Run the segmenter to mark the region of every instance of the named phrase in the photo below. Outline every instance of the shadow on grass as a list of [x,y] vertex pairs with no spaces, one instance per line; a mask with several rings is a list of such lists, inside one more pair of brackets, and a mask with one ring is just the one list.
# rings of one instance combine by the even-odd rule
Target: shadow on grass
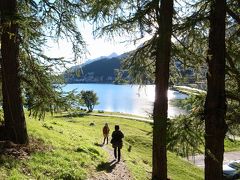
[[114,168],[116,167],[117,161],[113,160],[109,162],[102,162],[97,166],[96,170],[99,171],[106,171],[107,173],[111,173]]
[[93,144],[96,146],[103,147],[103,144],[100,144],[96,142],[96,143]]
[[53,116],[56,118],[69,118],[80,117],[89,116],[90,115],[89,112],[73,112],[71,113],[60,115]]

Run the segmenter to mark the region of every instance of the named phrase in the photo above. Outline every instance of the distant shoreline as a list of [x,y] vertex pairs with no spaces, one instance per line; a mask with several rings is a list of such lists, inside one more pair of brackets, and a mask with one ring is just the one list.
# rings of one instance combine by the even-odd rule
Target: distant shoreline
[[[170,86],[169,89],[170,90],[176,91],[183,94],[190,95],[195,95],[203,93],[204,94],[207,92],[205,91],[200,89],[189,87],[191,86],[182,85],[178,86],[174,85],[172,86]],[[64,83],[65,85],[70,84],[101,84],[118,85],[126,85],[143,86],[154,85],[156,84],[133,84],[125,83],[121,84],[117,83],[109,83],[105,82],[107,83],[101,82],[71,82],[67,83]]]
[[[182,85],[178,86],[174,85],[172,86],[170,86],[169,89],[170,90],[176,91],[183,94],[190,95],[202,93],[206,93],[206,91],[200,89],[189,87],[191,86]],[[143,86],[154,85],[156,84],[133,84],[125,83],[121,84],[117,83],[109,83],[105,82],[107,83],[101,82],[71,82],[67,83],[64,83],[65,85],[70,84],[101,84],[118,85],[132,85]]]
[[[63,84],[104,84],[119,85],[141,85],[139,84],[124,83],[117,83],[103,82],[68,82]],[[156,85],[154,84],[145,84],[141,86],[150,85]]]

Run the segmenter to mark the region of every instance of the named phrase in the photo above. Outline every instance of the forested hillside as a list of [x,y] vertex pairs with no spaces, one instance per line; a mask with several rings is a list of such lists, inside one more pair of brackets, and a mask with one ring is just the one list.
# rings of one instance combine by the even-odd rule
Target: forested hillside
[[120,67],[121,61],[127,56],[123,55],[121,55],[116,57],[110,58],[105,57],[82,66],[75,66],[66,71],[64,75],[65,81],[68,83],[110,83],[114,82],[116,74],[116,72]]
[[[124,69],[124,65],[122,66],[130,54],[132,52],[130,52],[114,57],[101,57],[96,60],[93,60],[88,63],[88,62],[81,65],[77,65],[70,68],[64,72],[64,78],[66,83],[114,83],[118,84],[129,83],[135,83],[132,81],[133,77],[128,72],[128,70]],[[205,75],[205,68],[203,68],[201,72],[197,72],[193,69],[185,66],[181,61],[176,60],[174,64],[171,68],[173,72],[179,72],[177,77],[175,73],[173,79],[177,82],[172,82],[179,85],[185,84],[202,89],[205,89],[205,86],[201,87],[206,83],[201,81]],[[148,84],[153,84],[154,80],[150,78],[147,80]],[[199,86],[199,80],[201,84]]]

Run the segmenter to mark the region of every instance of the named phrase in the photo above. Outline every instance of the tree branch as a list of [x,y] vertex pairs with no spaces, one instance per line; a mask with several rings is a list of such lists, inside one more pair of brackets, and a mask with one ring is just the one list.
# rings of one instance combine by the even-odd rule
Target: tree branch
[[239,24],[240,24],[240,17],[235,13],[227,6],[226,9],[227,13]]

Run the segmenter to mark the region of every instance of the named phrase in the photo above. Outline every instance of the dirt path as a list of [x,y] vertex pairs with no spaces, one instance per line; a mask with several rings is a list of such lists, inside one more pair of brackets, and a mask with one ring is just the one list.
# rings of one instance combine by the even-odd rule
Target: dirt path
[[106,145],[102,147],[102,148],[109,153],[109,158],[106,162],[99,165],[98,166],[96,171],[97,171],[93,176],[88,179],[89,180],[131,180],[133,179],[130,173],[125,164],[123,159],[119,162],[116,161],[114,157],[113,150],[106,146]]

